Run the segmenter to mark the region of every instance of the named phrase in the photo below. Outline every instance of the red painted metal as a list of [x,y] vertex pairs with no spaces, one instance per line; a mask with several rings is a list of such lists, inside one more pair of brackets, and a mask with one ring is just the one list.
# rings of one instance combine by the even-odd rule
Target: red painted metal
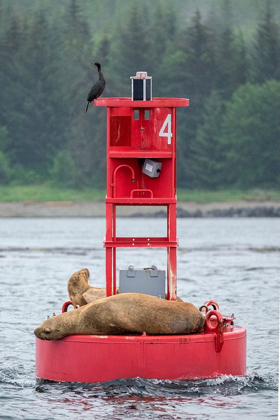
[[235,326],[232,331],[224,333],[222,352],[216,352],[216,333],[170,336],[149,336],[145,335],[139,336],[134,335],[122,336],[93,336],[73,335],[57,341],[43,341],[36,338],[36,377],[55,381],[78,382],[101,382],[121,378],[125,379],[135,377],[176,380],[181,379],[211,378],[223,375],[246,375],[246,330],[241,327]]
[[[224,342],[224,322],[223,317],[220,312],[216,310],[212,310],[212,311],[207,312],[205,319],[206,325],[206,330],[214,331],[216,332],[215,347],[216,352],[220,352],[222,349]],[[212,319],[216,317],[216,321],[217,322],[213,323]]]
[[73,301],[67,301],[63,304],[62,309],[62,313],[67,312],[69,306],[72,305],[74,307],[73,303],[71,302]]
[[[94,105],[107,107],[107,181],[106,212],[106,233],[104,244],[106,251],[106,292],[108,296],[116,293],[116,265],[117,249],[125,247],[164,247],[167,251],[167,298],[175,301],[177,285],[176,250],[178,243],[176,232],[176,108],[188,106],[190,100],[182,98],[155,98],[151,101],[133,101],[129,98],[100,98],[94,101]],[[116,207],[121,205],[139,206],[143,205],[156,206],[163,205],[167,207],[167,238],[117,238],[116,233]],[[144,158],[155,159],[163,165],[159,178],[151,178],[142,172]]]
[[143,237],[145,238],[138,237],[132,238],[134,237],[125,238],[127,237],[119,237],[114,241],[108,241],[103,245],[106,247],[161,247],[177,247],[178,245],[178,239],[175,241],[169,241],[168,238],[159,238],[153,237],[149,238]]
[[[213,308],[213,310],[215,310],[219,311],[219,306],[216,301],[212,300],[208,300],[210,301],[206,301],[203,306],[206,310],[205,312],[208,312],[211,305]],[[200,310],[202,308],[201,306]]]
[[127,97],[113,98],[99,98],[94,101],[94,106],[117,107],[123,107],[144,108],[156,108],[165,107],[163,108],[170,107],[184,107],[189,105],[189,99],[183,98],[155,98],[151,101],[132,101],[132,99]]
[[[107,107],[107,181],[106,212],[106,233],[104,244],[106,255],[106,292],[108,297],[117,292],[116,265],[117,249],[124,247],[164,247],[167,251],[167,299],[176,301],[177,291],[177,251],[178,241],[176,227],[176,108],[190,105],[188,99],[176,98],[155,98],[151,101],[133,101],[129,98],[100,98],[94,101],[94,105]],[[246,375],[246,329],[233,325],[234,316],[226,317],[221,315],[218,304],[214,301],[207,301],[200,309],[205,316],[205,329],[200,334],[164,336],[131,335],[121,336],[73,335],[56,341],[36,340],[36,376],[43,379],[72,382],[100,382],[122,378],[136,377],[174,380],[181,379],[211,378],[222,375]],[[138,206],[145,205],[155,206],[164,205],[167,209],[167,237],[116,237],[116,207],[120,205]],[[154,159],[163,164],[159,178],[150,178],[142,172],[144,158]],[[64,313],[72,302],[68,301],[63,306]]]
[[105,203],[113,203],[116,205],[151,205],[155,206],[160,205],[166,205],[174,203],[176,204],[177,201],[176,198],[171,199],[159,198],[155,199],[150,197],[142,197],[134,198],[129,197],[125,198],[107,198],[105,199]]

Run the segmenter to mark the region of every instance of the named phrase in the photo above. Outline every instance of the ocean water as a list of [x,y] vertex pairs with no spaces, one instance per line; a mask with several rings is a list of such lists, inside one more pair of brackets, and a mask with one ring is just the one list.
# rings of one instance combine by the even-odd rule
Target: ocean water
[[[0,330],[1,334],[0,355],[0,419],[212,419],[270,419],[277,418],[278,398],[280,235],[280,219],[178,219],[178,232],[180,246],[178,250],[178,296],[198,306],[211,298],[217,301],[223,314],[235,314],[237,324],[247,328],[247,374],[243,377],[226,376],[214,379],[191,381],[164,381],[135,378],[95,384],[47,383],[37,383],[35,376],[35,337],[32,331],[49,315],[60,312],[62,303],[67,300],[67,281],[74,271],[87,267],[91,272],[90,284],[99,287],[105,286],[105,253],[102,244],[105,228],[104,218],[46,219],[0,219],[0,256],[1,280]],[[135,250],[125,249],[118,251],[117,268],[123,269],[132,263],[136,268],[153,264],[164,269],[166,262],[165,250],[139,248]],[[127,236],[163,236],[166,231],[165,219],[140,219],[120,218],[118,225],[118,235]]]

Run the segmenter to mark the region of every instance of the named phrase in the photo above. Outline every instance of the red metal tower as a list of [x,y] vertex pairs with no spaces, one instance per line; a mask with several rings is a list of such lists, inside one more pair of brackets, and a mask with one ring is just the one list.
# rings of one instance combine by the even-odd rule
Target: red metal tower
[[[176,249],[178,245],[176,227],[176,108],[188,106],[190,100],[178,98],[155,98],[151,101],[134,101],[129,98],[106,98],[94,100],[94,105],[107,107],[107,186],[106,209],[106,235],[104,243],[106,250],[106,279],[107,297],[116,293],[116,249],[122,247],[163,247],[167,249],[167,299],[176,300],[176,284],[177,280],[176,269]],[[129,237],[125,238],[116,236],[116,207],[121,205],[136,206],[146,205],[153,206],[167,206],[167,237]],[[153,166],[159,167],[155,172]]]

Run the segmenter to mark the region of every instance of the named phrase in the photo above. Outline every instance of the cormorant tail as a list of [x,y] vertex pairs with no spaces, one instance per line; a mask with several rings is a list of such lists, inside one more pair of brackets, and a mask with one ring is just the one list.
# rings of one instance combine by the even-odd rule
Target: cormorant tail
[[90,102],[88,101],[85,109],[85,113],[87,113],[89,105]]

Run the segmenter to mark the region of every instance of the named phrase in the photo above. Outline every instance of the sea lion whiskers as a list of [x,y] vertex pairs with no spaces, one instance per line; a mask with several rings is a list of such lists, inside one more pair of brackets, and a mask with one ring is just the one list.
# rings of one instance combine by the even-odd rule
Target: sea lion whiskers
[[86,307],[85,306],[78,309],[60,314],[45,320],[39,327],[35,329],[34,334],[39,338],[49,340],[56,340],[62,338],[67,335],[78,334],[84,334],[83,324],[81,321],[81,317],[82,313]]
[[37,328],[36,328],[34,332],[37,337],[40,336],[41,339],[44,340],[49,340],[48,336],[51,332],[51,329],[47,327],[48,328],[45,328],[41,326]]

